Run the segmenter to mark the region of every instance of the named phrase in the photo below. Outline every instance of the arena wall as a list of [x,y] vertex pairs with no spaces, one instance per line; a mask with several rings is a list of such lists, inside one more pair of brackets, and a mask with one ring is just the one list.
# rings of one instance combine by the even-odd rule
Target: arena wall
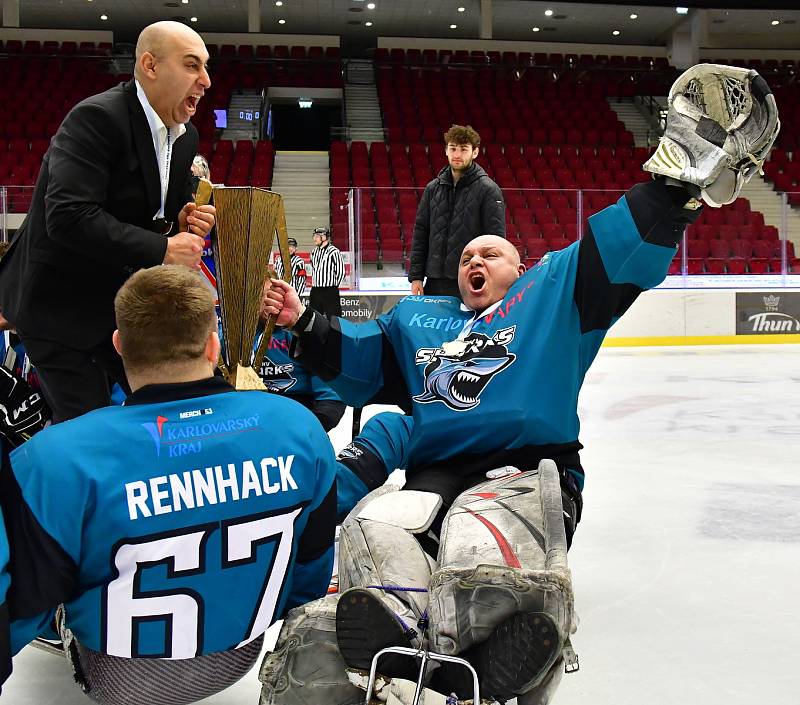
[[[664,287],[643,293],[624,316],[612,326],[604,342],[607,347],[780,343],[800,344],[800,287],[782,288],[782,281],[778,281],[775,288],[685,289]],[[343,316],[355,322],[373,319],[385,312],[406,294],[398,290],[401,282],[390,278],[363,281],[376,284],[374,291],[342,292]]]

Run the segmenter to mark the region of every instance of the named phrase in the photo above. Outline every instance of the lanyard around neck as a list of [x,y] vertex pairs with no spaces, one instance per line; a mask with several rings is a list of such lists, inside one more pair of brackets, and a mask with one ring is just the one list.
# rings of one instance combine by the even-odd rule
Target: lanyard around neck
[[171,137],[171,129],[167,126],[166,145],[166,151],[163,168],[159,159],[161,190],[161,202],[160,209],[157,215],[160,217],[165,217],[165,205],[169,182],[170,167],[172,146]]
[[480,313],[476,312],[473,318],[468,322],[464,326],[455,340],[464,340],[468,334],[469,335],[474,327],[480,320],[493,313],[502,303],[502,298],[501,300],[492,305]]

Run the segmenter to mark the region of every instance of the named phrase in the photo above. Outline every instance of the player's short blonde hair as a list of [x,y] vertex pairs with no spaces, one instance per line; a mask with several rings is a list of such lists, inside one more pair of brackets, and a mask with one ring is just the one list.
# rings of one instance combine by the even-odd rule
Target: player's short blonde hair
[[217,329],[217,320],[212,293],[202,280],[200,274],[180,265],[165,265],[139,271],[129,278],[116,295],[114,303],[122,357],[127,370],[137,372],[202,359],[209,334]]

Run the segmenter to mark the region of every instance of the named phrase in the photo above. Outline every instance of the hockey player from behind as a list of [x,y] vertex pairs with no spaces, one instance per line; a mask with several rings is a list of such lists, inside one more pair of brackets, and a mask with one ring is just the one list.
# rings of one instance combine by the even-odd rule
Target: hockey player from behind
[[[433,523],[409,520],[408,501],[348,518],[341,532],[353,548],[340,544],[340,586],[347,588],[338,601],[336,620],[337,643],[348,667],[367,669],[375,652],[388,645],[421,646],[441,653],[466,655],[479,671],[483,695],[503,701],[516,696],[521,704],[545,703],[558,681],[559,652],[572,627],[573,594],[565,560],[552,561],[551,547],[561,551],[562,540],[554,531],[548,458],[555,461],[560,479],[567,542],[580,518],[584,474],[579,457],[577,401],[581,385],[607,331],[643,291],[662,282],[687,224],[696,220],[702,200],[715,207],[734,202],[742,186],[764,163],[780,129],[772,91],[754,70],[701,64],[684,73],[671,89],[666,132],[645,169],[656,175],[653,181],[634,186],[614,205],[591,217],[581,241],[546,256],[527,273],[512,245],[495,236],[479,236],[464,248],[457,277],[464,306],[456,298],[408,296],[376,321],[355,324],[306,309],[288,285],[274,280],[267,305],[296,336],[292,356],[327,381],[348,405],[361,406],[372,401],[413,405],[414,421],[406,486],[397,495],[412,491],[441,498]],[[416,532],[418,542],[437,563],[431,573],[404,535]],[[442,693],[472,694],[446,675],[435,687]],[[273,688],[263,702],[302,702]],[[396,677],[401,667],[387,658],[383,674]],[[484,559],[496,543],[495,562]],[[516,477],[508,466],[527,472]]]
[[202,699],[229,686],[249,670],[260,652],[264,631],[288,609],[325,594],[331,573],[336,512],[336,464],[330,441],[313,414],[291,400],[258,392],[235,392],[222,378],[213,376],[220,349],[213,298],[198,274],[177,265],[138,271],[123,285],[115,300],[117,326],[114,338],[133,390],[123,406],[100,409],[43,431],[11,454],[11,472],[4,473],[2,499],[11,554],[8,565],[12,583],[6,599],[11,619],[11,647],[16,652],[44,629],[60,604],[56,619],[79,683],[97,702],[119,705],[127,703],[178,704]]

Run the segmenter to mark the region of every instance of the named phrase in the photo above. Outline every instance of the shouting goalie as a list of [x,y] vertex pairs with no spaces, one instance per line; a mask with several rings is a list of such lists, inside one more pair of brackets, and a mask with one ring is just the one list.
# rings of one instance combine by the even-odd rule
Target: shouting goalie
[[[340,598],[305,607],[288,618],[277,649],[264,663],[262,703],[357,702],[357,692],[335,669],[367,670],[376,651],[396,644],[466,657],[478,670],[482,696],[502,701],[517,697],[520,705],[544,704],[557,683],[563,659],[572,661],[567,637],[574,627],[573,596],[565,549],[580,517],[584,476],[579,457],[578,392],[608,328],[628,309],[641,292],[662,282],[687,224],[697,219],[702,200],[714,207],[732,202],[747,179],[760,169],[779,131],[775,98],[755,71],[701,64],[682,75],[671,89],[666,134],[645,169],[656,175],[653,181],[635,186],[614,205],[591,217],[583,240],[545,257],[527,273],[512,244],[488,234],[469,242],[461,257],[458,281],[463,303],[456,298],[408,296],[378,320],[357,325],[304,308],[293,289],[274,280],[267,305],[296,336],[292,355],[329,383],[347,404],[359,406],[376,401],[412,406],[414,419],[406,486],[401,491],[368,497],[346,519],[340,539]],[[472,697],[472,685],[444,666],[434,670],[429,686],[440,692]],[[391,655],[380,662],[379,671],[388,678],[413,678],[413,660]],[[316,657],[314,670],[304,659]]]

